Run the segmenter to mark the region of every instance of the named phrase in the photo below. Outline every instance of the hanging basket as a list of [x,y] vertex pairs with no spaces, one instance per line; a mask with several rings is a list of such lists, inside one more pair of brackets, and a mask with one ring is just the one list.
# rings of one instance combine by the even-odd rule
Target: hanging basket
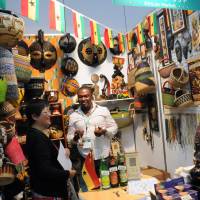
[[172,68],[173,70],[176,66],[174,62],[173,62],[168,65],[163,67],[160,67],[158,71],[159,71],[161,77],[164,78],[168,78],[169,77],[172,70]]
[[[169,81],[165,81],[167,82],[164,82],[162,89],[162,93],[163,105],[170,107],[173,107],[174,105],[175,93],[174,89],[172,85]],[[167,83],[169,86],[168,88],[164,86],[166,86]]]
[[192,105],[193,103],[191,94],[189,92],[185,92],[182,90],[177,90],[175,93],[175,98],[174,102],[177,107],[187,107]]
[[189,80],[189,76],[187,72],[183,69],[185,68],[179,67],[172,69],[171,73],[170,74],[170,81],[172,84],[174,88],[179,88],[177,89],[181,88],[187,84]]

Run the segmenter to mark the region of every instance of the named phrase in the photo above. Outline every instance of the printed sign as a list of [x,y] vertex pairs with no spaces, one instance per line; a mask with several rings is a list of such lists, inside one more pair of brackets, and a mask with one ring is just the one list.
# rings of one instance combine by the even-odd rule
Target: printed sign
[[113,0],[113,3],[119,5],[133,6],[146,7],[164,8],[174,9],[181,10],[200,10],[200,1],[198,0],[161,0],[163,1],[157,0]]

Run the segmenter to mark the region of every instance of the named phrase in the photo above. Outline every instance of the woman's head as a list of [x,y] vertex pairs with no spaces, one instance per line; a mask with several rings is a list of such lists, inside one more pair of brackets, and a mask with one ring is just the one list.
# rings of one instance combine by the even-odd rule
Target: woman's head
[[50,114],[49,107],[46,101],[42,99],[34,99],[30,101],[26,109],[26,113],[29,123],[31,126],[36,125],[40,127],[45,129],[49,127],[51,123],[50,120]]

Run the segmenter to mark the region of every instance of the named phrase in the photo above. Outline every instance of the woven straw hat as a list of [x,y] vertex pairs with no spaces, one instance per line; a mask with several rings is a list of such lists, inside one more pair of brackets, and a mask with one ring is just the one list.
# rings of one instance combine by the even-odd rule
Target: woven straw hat
[[16,110],[13,106],[13,105],[6,101],[7,102],[5,102],[1,104],[0,105],[0,120],[5,120],[5,118],[8,118],[15,114],[16,114]]

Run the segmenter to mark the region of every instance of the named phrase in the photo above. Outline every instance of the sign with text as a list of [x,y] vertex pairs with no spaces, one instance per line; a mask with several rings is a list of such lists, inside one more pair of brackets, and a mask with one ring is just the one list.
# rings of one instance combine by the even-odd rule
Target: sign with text
[[186,10],[200,10],[200,0],[112,0],[114,4],[130,6],[148,7],[163,8],[175,9]]

